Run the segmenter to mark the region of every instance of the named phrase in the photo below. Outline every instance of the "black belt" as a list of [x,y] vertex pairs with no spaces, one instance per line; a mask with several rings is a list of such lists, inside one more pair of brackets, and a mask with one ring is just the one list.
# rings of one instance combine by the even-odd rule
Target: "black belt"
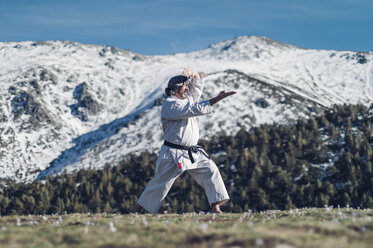
[[201,146],[198,145],[194,146],[186,146],[172,143],[165,140],[164,143],[164,145],[169,146],[169,147],[183,150],[187,150],[188,152],[189,157],[192,163],[196,162],[195,161],[192,155],[192,152],[198,152],[196,151],[201,150],[206,157],[210,159],[210,158],[207,153],[203,150]]

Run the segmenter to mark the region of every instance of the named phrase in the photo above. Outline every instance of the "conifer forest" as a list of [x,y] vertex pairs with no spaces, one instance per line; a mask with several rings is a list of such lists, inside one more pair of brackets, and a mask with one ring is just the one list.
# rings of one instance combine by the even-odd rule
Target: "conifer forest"
[[[300,120],[290,125],[268,124],[240,131],[234,137],[221,134],[208,141],[201,140],[200,144],[211,156],[219,168],[231,199],[221,208],[225,212],[239,213],[250,210],[255,211],[275,209],[284,210],[293,208],[335,206],[359,208],[373,208],[373,174],[372,170],[373,156],[373,105],[366,107],[362,105],[335,105],[320,115],[312,116],[306,120]],[[157,153],[142,152],[142,153],[129,156],[118,164],[106,164],[103,170],[82,170],[74,174],[63,174],[56,176],[50,176],[43,181],[35,181],[29,184],[24,184],[6,181],[0,192],[0,215],[8,215],[74,213],[129,213],[146,185],[153,175],[157,158]],[[210,208],[203,190],[188,173],[184,172],[177,180],[163,203],[160,211],[172,213],[207,212]]]

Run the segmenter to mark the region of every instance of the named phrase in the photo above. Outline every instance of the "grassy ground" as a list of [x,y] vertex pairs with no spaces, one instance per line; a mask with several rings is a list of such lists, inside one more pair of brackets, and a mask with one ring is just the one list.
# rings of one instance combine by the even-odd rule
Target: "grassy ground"
[[200,213],[144,215],[85,214],[50,215],[46,216],[14,216],[0,217],[0,247],[100,247],[104,248],[117,247],[254,247],[275,247],[279,248],[300,247],[373,247],[373,210],[341,209],[323,208],[325,209],[296,209],[288,211],[269,211],[257,213],[225,214],[217,215]]

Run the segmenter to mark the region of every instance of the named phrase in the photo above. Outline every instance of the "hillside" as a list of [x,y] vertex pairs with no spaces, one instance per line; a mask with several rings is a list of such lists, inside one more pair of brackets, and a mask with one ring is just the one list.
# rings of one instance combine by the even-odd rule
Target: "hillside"
[[[373,104],[369,108],[359,105],[336,105],[319,116],[310,118],[306,121],[299,120],[293,125],[264,124],[246,131],[242,129],[234,136],[221,135],[209,140],[202,140],[201,144],[218,166],[231,199],[223,207],[223,211],[241,213],[250,209],[257,211],[272,209],[289,209],[294,208],[334,206],[361,208],[373,208]],[[107,164],[102,170],[84,169],[76,173],[67,173],[49,177],[43,182],[36,180],[30,184],[10,182],[0,192],[0,215],[21,214],[42,214],[88,212],[92,213],[111,212],[129,213],[149,180],[153,177],[157,154],[146,152],[137,155],[131,154],[117,164]],[[188,212],[211,211],[203,190],[186,171],[175,183],[162,205],[161,211],[183,213]]]
[[362,104],[369,106],[373,101],[373,88],[372,53],[341,51],[311,50],[280,43],[264,37],[238,37],[232,40],[216,43],[201,51],[163,56],[146,56],[112,47],[59,41],[39,42],[12,42],[0,43],[0,81],[2,85],[0,92],[1,107],[0,177],[21,182],[29,182],[55,172],[77,171],[83,168],[101,168],[107,163],[116,164],[131,152],[156,151],[162,142],[159,114],[163,91],[168,79],[187,66],[206,72],[204,100],[224,89],[235,89],[238,93],[235,98],[218,104],[211,116],[200,118],[201,137],[207,139],[220,134],[235,135],[241,128],[246,130],[264,123],[290,124],[301,118],[319,113],[334,104]]

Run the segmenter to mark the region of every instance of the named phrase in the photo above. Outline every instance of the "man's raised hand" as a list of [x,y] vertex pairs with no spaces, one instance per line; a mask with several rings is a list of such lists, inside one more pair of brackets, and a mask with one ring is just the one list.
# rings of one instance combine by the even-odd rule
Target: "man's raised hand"
[[185,76],[189,78],[198,78],[196,79],[200,78],[200,77],[199,73],[194,70],[190,68],[184,68],[183,72],[181,73]]
[[219,101],[231,95],[236,94],[236,91],[229,91],[227,92],[224,90],[222,91],[218,94],[219,95],[215,97],[210,99],[209,101],[210,101],[211,106],[218,102]]

